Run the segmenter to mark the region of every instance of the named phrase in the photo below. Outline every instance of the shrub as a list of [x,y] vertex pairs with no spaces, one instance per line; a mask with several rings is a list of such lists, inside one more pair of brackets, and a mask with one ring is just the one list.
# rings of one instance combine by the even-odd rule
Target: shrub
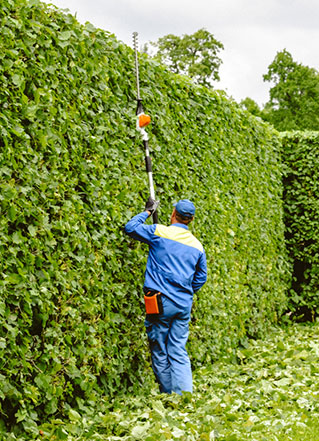
[[311,319],[318,313],[319,291],[319,212],[318,193],[319,171],[319,132],[286,132],[282,134],[283,152],[283,158],[285,163],[284,184],[284,210],[287,244],[289,255],[293,265],[293,272],[292,287],[290,295],[290,308],[301,318]]
[[[147,249],[141,244],[133,243],[121,230],[131,215],[143,210],[148,191],[141,141],[135,131],[135,88],[133,51],[116,40],[114,36],[90,25],[80,25],[74,17],[34,0],[3,0],[1,12],[1,104],[0,123],[2,152],[0,167],[1,204],[0,239],[1,264],[0,339],[1,410],[3,427],[22,425],[25,433],[37,432],[37,421],[65,412],[66,407],[94,407],[102,394],[114,395],[120,390],[132,391],[148,382],[148,353],[143,325],[144,317],[141,289]],[[173,202],[183,197],[193,199],[198,209],[192,229],[204,244],[208,257],[209,281],[196,297],[189,349],[194,365],[212,362],[225,350],[232,351],[249,336],[262,335],[284,309],[288,276],[283,234],[281,173],[279,165],[279,137],[270,127],[241,110],[220,93],[193,85],[187,78],[174,75],[145,57],[141,57],[141,86],[146,107],[153,121],[149,129],[157,195],[161,201],[160,218],[162,223],[168,223]]]

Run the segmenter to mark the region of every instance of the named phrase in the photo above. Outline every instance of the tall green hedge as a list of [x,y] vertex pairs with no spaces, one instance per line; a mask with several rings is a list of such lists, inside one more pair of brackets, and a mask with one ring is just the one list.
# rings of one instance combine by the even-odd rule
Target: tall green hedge
[[[143,210],[148,188],[144,167],[144,152],[135,129],[135,102],[134,55],[132,50],[116,40],[114,36],[89,24],[81,25],[71,16],[33,0],[3,0],[0,12],[1,33],[0,48],[1,105],[0,112],[1,147],[0,166],[0,269],[0,431],[22,426],[25,433],[36,433],[38,421],[50,415],[60,416],[69,406],[84,409],[94,406],[102,394],[115,395],[119,390],[133,391],[147,383],[150,376],[149,358],[143,325],[144,317],[141,291],[147,248],[124,235],[123,226],[131,216]],[[278,319],[286,303],[285,291],[288,281],[288,269],[284,243],[281,173],[279,165],[280,138],[268,126],[240,109],[221,94],[192,84],[187,78],[174,75],[145,57],[141,57],[141,86],[145,107],[152,117],[149,133],[157,195],[161,202],[159,215],[161,223],[168,223],[173,202],[183,197],[193,199],[198,209],[192,230],[205,245],[209,269],[208,282],[195,299],[189,351],[194,365],[213,362],[224,350],[233,351],[249,336],[261,335]]]
[[319,303],[319,199],[318,195],[319,187],[319,132],[298,132],[286,132],[282,134],[283,152],[283,158],[285,163],[284,184],[284,204],[287,244],[289,255],[293,265],[293,271],[292,288],[290,297],[290,307],[301,318],[311,319],[319,313],[318,307]]

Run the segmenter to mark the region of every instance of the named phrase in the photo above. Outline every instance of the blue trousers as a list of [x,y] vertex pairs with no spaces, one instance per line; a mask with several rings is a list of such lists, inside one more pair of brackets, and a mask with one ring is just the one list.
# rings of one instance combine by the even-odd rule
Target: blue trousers
[[180,394],[184,391],[192,392],[192,376],[190,360],[185,347],[189,333],[189,324],[191,311],[191,307],[186,310],[175,303],[165,296],[162,296],[163,302],[163,313],[159,315],[147,315],[145,322],[146,329],[150,346],[153,370],[161,392],[166,393],[174,392]]

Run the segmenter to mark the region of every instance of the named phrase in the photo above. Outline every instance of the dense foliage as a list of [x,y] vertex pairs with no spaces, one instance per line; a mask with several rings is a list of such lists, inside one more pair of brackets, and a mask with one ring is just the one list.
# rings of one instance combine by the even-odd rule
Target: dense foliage
[[210,87],[212,80],[219,80],[219,69],[222,61],[218,56],[219,51],[224,48],[223,44],[216,39],[213,34],[205,29],[200,29],[191,35],[185,34],[181,37],[171,34],[165,36],[158,39],[155,43],[150,44],[156,48],[156,52],[155,59],[169,66],[170,70],[175,73],[185,74],[194,80],[195,83]]
[[[287,331],[276,329],[264,341],[254,341],[235,353],[241,362],[237,363],[226,357],[213,365],[197,370],[195,377],[195,392],[192,396],[185,394],[183,398],[177,396],[167,397],[163,396],[139,397],[130,401],[120,400],[104,422],[100,420],[100,424],[96,424],[96,432],[106,436],[109,441],[121,440],[130,441],[142,440],[149,441],[164,441],[168,439],[187,441],[208,441],[212,440],[239,441],[302,441],[318,441],[319,417],[318,389],[319,383],[319,329],[318,324],[313,327],[293,326]],[[85,432],[82,428],[83,437],[85,440]]]
[[[1,36],[0,47],[1,106],[0,225],[1,280],[0,285],[0,429],[37,433],[37,425],[49,415],[60,417],[69,409],[94,408],[102,394],[115,395],[120,389],[132,391],[149,381],[148,354],[143,325],[143,308],[141,290],[147,247],[133,242],[122,233],[123,226],[130,217],[143,209],[148,190],[144,169],[144,153],[135,129],[134,55],[132,50],[117,41],[115,37],[90,25],[80,26],[73,17],[33,0],[3,0],[0,15]],[[285,291],[288,277],[282,218],[282,193],[278,135],[269,127],[227,101],[222,95],[191,83],[143,57],[140,65],[144,106],[154,119],[149,129],[157,194],[161,202],[160,221],[168,223],[173,202],[182,197],[193,199],[198,209],[192,229],[204,244],[208,258],[209,280],[195,300],[189,351],[194,364],[209,363],[226,350],[231,352],[250,335],[264,335],[270,323],[275,322],[285,306]]]
[[261,110],[256,102],[252,99],[248,97],[244,98],[246,99],[241,100],[240,105],[242,108],[248,111],[253,115],[262,118],[263,116],[262,110]]
[[315,69],[301,64],[293,60],[292,55],[286,50],[277,53],[273,62],[269,65],[267,74],[264,75],[264,81],[274,83],[269,92],[270,98],[262,112],[262,117],[267,121],[271,122],[277,130],[281,131],[290,130],[319,130],[319,72]]
[[319,209],[318,196],[319,174],[319,132],[287,132],[282,134],[283,150],[283,158],[285,163],[284,186],[284,205],[287,243],[288,251],[293,263],[293,277],[292,290],[290,298],[291,308],[301,315],[309,319],[318,313],[319,293]]
[[194,376],[194,394],[185,393],[182,397],[178,395],[160,395],[154,386],[137,395],[119,395],[110,401],[103,397],[100,403],[99,412],[95,412],[87,406],[75,410],[66,405],[65,419],[54,418],[40,423],[37,433],[30,435],[15,436],[7,432],[3,441],[99,441],[164,441],[169,440],[192,441],[318,441],[319,427],[319,404],[318,400],[319,380],[319,328],[318,323],[314,325],[292,325],[287,330],[275,329],[267,334],[267,339],[252,341],[244,348],[236,351],[236,359],[225,356],[216,363],[197,370]]

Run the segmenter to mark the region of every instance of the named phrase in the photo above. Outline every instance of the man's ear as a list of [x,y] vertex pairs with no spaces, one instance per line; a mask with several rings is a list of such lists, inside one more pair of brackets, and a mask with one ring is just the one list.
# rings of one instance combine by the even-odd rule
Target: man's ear
[[174,206],[173,212],[172,210],[171,219],[170,217],[171,223],[172,221],[175,217],[176,212],[176,208]]

